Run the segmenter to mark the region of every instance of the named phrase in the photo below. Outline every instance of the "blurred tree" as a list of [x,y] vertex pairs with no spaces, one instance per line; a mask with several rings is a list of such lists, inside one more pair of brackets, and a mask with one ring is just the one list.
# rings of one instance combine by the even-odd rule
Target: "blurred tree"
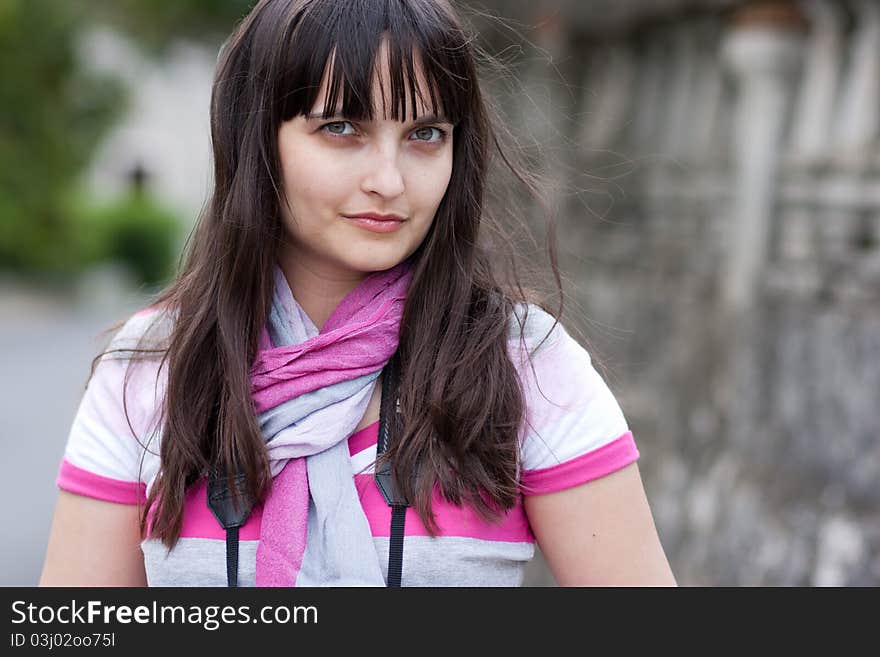
[[121,108],[124,95],[120,82],[91,74],[83,69],[75,57],[76,35],[86,19],[81,4],[51,0],[3,0],[0,4],[0,127],[0,269],[63,273],[75,266],[76,254],[71,252],[70,239],[74,229],[64,206],[80,171],[88,162],[97,143]]
[[172,278],[182,224],[178,216],[164,207],[142,189],[134,186],[124,195],[110,203],[96,204],[87,196],[71,198],[70,211],[76,222],[77,231],[69,245],[78,254],[84,266],[110,261],[116,262],[126,267],[138,283],[153,289]]
[[218,44],[228,36],[234,26],[245,16],[257,0],[90,0],[90,8],[94,16],[107,21],[125,32],[151,50],[160,51],[176,38],[181,36]]

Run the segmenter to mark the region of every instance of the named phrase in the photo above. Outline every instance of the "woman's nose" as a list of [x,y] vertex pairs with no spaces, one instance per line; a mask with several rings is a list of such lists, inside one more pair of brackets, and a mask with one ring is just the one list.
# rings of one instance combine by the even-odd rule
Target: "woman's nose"
[[403,176],[398,161],[398,151],[394,148],[377,148],[373,155],[366,164],[366,173],[363,178],[362,189],[368,193],[375,193],[388,198],[392,198],[398,196],[404,192],[405,188]]

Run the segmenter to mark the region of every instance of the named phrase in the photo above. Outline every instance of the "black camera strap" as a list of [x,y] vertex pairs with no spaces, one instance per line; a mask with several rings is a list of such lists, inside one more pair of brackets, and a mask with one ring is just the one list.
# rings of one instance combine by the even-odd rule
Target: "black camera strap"
[[216,519],[226,531],[226,549],[227,583],[228,587],[238,587],[238,568],[239,528],[245,524],[252,510],[253,502],[245,486],[245,476],[242,472],[235,475],[233,481],[239,495],[238,505],[234,504],[232,492],[229,488],[226,474],[214,470],[209,477],[207,491],[208,505]]
[[[207,503],[215,517],[226,532],[226,555],[227,587],[238,587],[239,537],[239,528],[245,524],[252,510],[253,504],[245,485],[245,474],[239,473],[232,480],[239,495],[238,504],[233,504],[233,494],[228,485],[226,474],[212,471],[209,477],[207,492]],[[401,587],[405,513],[408,505],[396,491],[391,476],[390,467],[386,465],[375,473],[375,479],[386,501],[392,509],[387,587]],[[386,451],[397,433],[398,424],[397,420],[398,404],[396,392],[399,378],[399,358],[396,351],[383,370],[377,449],[377,457]]]
[[[401,587],[403,555],[403,544],[407,502],[399,493],[394,485],[391,474],[390,464],[386,463],[375,472],[375,480],[391,510],[391,524],[387,581],[387,587]],[[377,442],[377,458],[387,450],[391,442],[399,433],[399,402],[397,394],[400,373],[398,352],[394,353],[385,368],[383,375],[379,430]]]

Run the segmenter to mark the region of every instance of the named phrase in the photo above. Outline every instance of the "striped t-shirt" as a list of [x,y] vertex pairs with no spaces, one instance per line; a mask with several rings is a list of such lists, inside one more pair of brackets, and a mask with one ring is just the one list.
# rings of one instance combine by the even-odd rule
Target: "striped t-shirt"
[[[512,319],[508,352],[519,374],[525,393],[527,421],[520,433],[520,500],[497,525],[484,522],[469,507],[456,507],[435,492],[432,506],[441,532],[432,538],[413,508],[406,511],[402,584],[406,586],[520,586],[525,566],[534,555],[535,541],[522,503],[524,496],[560,491],[604,476],[638,460],[639,453],[616,399],[592,365],[588,352],[559,324],[529,362],[524,354],[544,338],[552,318],[535,305],[523,330],[525,343],[519,343],[520,326]],[[73,421],[56,485],[70,492],[120,504],[143,504],[160,467],[158,443],[162,434],[156,420],[165,389],[165,368],[158,372],[158,361],[141,361],[130,368],[124,413],[122,390],[129,361],[105,355],[96,368]],[[226,586],[225,533],[207,506],[205,479],[187,491],[180,540],[170,552],[159,540],[147,537],[141,543],[149,586]],[[378,429],[378,421],[348,437],[352,476],[365,514],[371,528],[378,560],[386,577],[391,513],[373,478]],[[239,586],[255,586],[255,566],[262,511],[258,504],[239,533]],[[110,347],[132,347],[155,317],[149,309],[130,318]]]

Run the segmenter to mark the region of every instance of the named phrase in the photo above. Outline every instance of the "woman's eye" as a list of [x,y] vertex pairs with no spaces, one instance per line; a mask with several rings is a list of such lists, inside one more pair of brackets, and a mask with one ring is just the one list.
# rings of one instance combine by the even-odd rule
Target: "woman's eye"
[[[422,127],[415,130],[412,134],[415,141],[432,144],[442,143],[446,137],[446,133],[442,129],[435,127]],[[351,136],[358,134],[354,126],[350,121],[337,121],[324,124],[320,130],[336,137]]]
[[[338,122],[334,122],[326,124],[321,128],[330,134],[344,136],[354,134],[353,129],[353,125],[347,121],[342,121]],[[352,128],[352,132],[345,132],[346,125]]]
[[435,142],[441,142],[445,137],[445,132],[439,128],[433,127],[423,127],[418,129],[413,133],[416,137],[416,141]]

